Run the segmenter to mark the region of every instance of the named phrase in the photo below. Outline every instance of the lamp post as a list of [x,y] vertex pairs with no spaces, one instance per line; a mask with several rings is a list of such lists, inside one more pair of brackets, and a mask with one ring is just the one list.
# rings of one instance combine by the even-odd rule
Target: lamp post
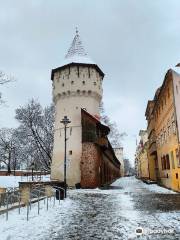
[[33,182],[34,178],[33,172],[35,167],[35,163],[33,161],[31,165],[32,171],[32,180]]
[[66,135],[67,125],[72,122],[66,117],[68,116],[64,116],[64,118],[59,122],[64,124],[64,139],[65,143],[64,158],[64,180],[65,194],[65,199],[67,195],[66,191],[67,192],[66,176],[66,144],[67,140]]

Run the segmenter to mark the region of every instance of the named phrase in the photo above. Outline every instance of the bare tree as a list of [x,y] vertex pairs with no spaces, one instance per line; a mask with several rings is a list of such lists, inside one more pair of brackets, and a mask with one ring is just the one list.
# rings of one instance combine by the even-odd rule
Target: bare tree
[[16,114],[15,118],[19,121],[20,125],[17,131],[22,144],[26,146],[23,155],[26,155],[27,159],[31,162],[35,162],[36,167],[45,170],[49,170],[52,160],[53,135],[54,115],[54,106],[47,107],[43,109],[39,102],[32,99],[26,106],[16,109]]
[[124,175],[126,176],[130,176],[135,174],[135,171],[130,162],[128,158],[125,158],[124,161]]
[[3,129],[0,129],[0,162],[4,164],[7,167],[8,173],[11,173],[12,168],[15,171],[18,165],[18,159],[20,148],[18,140],[16,137],[14,129],[5,128],[1,128]]
[[[1,86],[10,82],[14,81],[14,78],[11,76],[6,75],[4,72],[0,71],[0,84]],[[0,91],[0,104],[4,102],[2,99],[2,94]]]
[[124,136],[125,138],[126,134],[127,133],[123,132],[121,134],[118,128],[116,123],[115,122],[111,122],[110,118],[106,115],[104,108],[104,105],[102,101],[100,105],[100,106],[99,110],[100,108],[101,121],[110,128],[110,130],[109,139],[113,147],[113,148],[117,148],[121,146],[122,146],[122,140]]

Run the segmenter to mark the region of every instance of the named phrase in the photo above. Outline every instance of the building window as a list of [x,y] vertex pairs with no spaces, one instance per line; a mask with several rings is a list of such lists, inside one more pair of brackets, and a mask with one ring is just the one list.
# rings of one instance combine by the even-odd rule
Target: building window
[[82,84],[85,85],[85,81],[82,81]]
[[96,86],[96,82],[94,82],[95,87]]
[[64,83],[62,83],[62,87],[64,87]]
[[175,150],[176,154],[176,160],[178,167],[180,167],[180,163],[179,150],[177,149]]
[[161,158],[162,170],[170,169],[170,163],[169,159],[169,155],[168,153],[165,157],[165,155],[162,157]]
[[178,173],[176,173],[176,179],[178,179]]
[[174,156],[174,154],[172,150],[171,153],[171,157],[172,169],[175,169]]
[[162,170],[164,170],[164,164],[163,157],[161,157],[161,160]]
[[167,154],[166,157],[166,169],[170,169],[170,163],[169,158],[169,154]]
[[72,150],[70,150],[69,153],[69,155],[72,155]]
[[71,81],[72,86],[74,83],[74,81]]

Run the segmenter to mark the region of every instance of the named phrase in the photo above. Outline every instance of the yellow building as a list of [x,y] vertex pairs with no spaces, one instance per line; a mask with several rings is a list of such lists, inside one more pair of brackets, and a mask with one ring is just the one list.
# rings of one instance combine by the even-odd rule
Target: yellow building
[[[155,121],[153,111],[155,100],[150,100],[152,101],[148,101],[148,102],[145,115],[146,115],[147,125],[148,143],[148,153],[149,171],[149,177],[151,180],[158,181],[159,177],[158,163],[157,152],[156,142],[155,127]],[[159,90],[158,88],[157,94],[156,92],[155,99]]]
[[146,118],[148,122],[148,132],[149,146],[148,153],[150,165],[150,172],[154,173],[150,177],[158,180],[160,184],[177,191],[180,191],[180,163],[179,138],[180,116],[180,72],[178,67],[173,69],[169,69],[166,74],[162,86],[158,89],[156,93],[153,101],[149,101],[147,106],[146,113]]
[[149,179],[149,170],[148,153],[148,146],[147,131],[145,130],[140,130],[139,134],[140,138],[140,141],[138,146],[137,146],[135,158],[135,162],[136,174],[138,178],[143,179]]

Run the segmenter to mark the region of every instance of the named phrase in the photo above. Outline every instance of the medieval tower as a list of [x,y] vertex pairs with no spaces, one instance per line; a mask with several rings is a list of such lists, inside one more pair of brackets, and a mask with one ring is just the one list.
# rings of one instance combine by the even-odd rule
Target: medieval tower
[[82,136],[81,113],[81,109],[83,109],[98,119],[99,115],[99,107],[102,96],[102,82],[104,74],[95,62],[90,59],[82,44],[78,31],[76,30],[75,36],[62,64],[57,68],[52,70],[51,78],[53,87],[53,99],[55,106],[55,126],[54,137],[53,158],[51,170],[51,179],[63,181],[64,175],[64,137],[63,124],[59,122],[66,116],[67,116],[71,122],[68,126],[67,133],[67,183],[70,187],[80,182],[81,177],[80,164],[82,152]]

